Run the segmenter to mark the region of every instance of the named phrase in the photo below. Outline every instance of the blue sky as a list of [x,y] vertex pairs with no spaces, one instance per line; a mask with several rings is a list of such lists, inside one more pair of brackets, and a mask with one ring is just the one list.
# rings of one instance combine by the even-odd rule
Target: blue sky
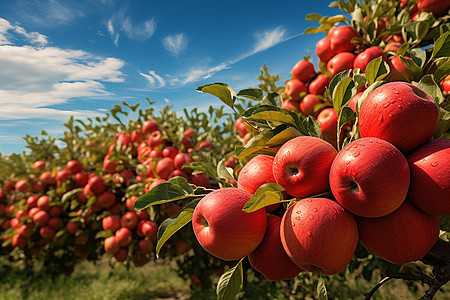
[[115,104],[124,101],[133,104],[140,102],[146,103],[146,96],[155,102],[156,110],[168,104],[176,111],[192,107],[206,108],[210,105],[221,105],[214,97],[196,92],[195,88],[204,84],[216,82],[227,82],[235,91],[252,86],[256,86],[261,67],[266,63],[273,74],[279,73],[286,81],[293,65],[305,55],[313,54],[316,43],[324,34],[302,35],[305,28],[317,25],[304,19],[307,13],[318,13],[325,15],[339,14],[338,10],[328,7],[330,0],[301,1],[273,1],[159,0],[155,1],[83,0],[0,0],[0,153],[6,154],[23,152],[25,143],[22,138],[27,134],[38,137],[43,129],[53,136],[60,137],[64,130],[63,124],[72,115],[80,119],[102,115]]

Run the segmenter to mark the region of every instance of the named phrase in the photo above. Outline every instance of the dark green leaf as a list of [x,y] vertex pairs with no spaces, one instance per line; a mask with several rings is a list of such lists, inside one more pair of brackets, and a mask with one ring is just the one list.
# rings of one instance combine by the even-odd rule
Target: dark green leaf
[[423,75],[424,71],[420,68],[417,65],[413,60],[404,58],[403,56],[400,56],[400,58],[403,63],[406,67],[410,69],[413,74],[414,80],[416,80],[420,79]]
[[254,100],[261,100],[263,97],[263,93],[261,89],[248,88],[250,89],[245,89],[238,92],[237,96],[240,96]]
[[351,122],[356,119],[356,115],[350,107],[344,106],[346,107],[342,107],[342,109],[339,114],[338,121],[338,134],[337,132],[338,143],[336,144],[340,145],[341,143],[340,138],[341,134],[340,134],[344,125],[349,122]]
[[426,52],[423,50],[419,48],[415,48],[410,50],[411,57],[418,67],[422,68],[424,65],[426,61]]
[[217,284],[216,294],[217,296],[217,300],[233,300],[242,288],[243,284],[243,277],[242,258],[236,266],[230,269],[221,276]]
[[175,184],[181,187],[182,187],[186,194],[191,194],[193,193],[193,189],[192,188],[187,181],[187,179],[183,177],[179,176],[177,176],[168,180],[168,182]]
[[439,64],[438,67],[434,73],[434,78],[436,82],[441,82],[446,76],[450,75],[450,58],[446,58],[448,59],[442,59],[443,61],[443,63]]
[[185,190],[179,185],[169,182],[164,182],[154,187],[146,193],[137,199],[134,205],[135,210],[139,211],[153,205],[155,205],[175,201],[183,198],[187,195]]
[[223,83],[212,83],[214,84],[209,84],[198,87],[196,90],[201,92],[206,93],[213,95],[217,97],[223,102],[227,105],[232,108],[234,107],[234,103],[236,99],[236,94],[227,84]]
[[341,108],[341,107],[346,105],[353,97],[357,92],[357,89],[355,83],[352,78],[348,77],[345,78],[339,82],[334,90],[333,97],[332,96],[333,107],[338,115]]
[[318,121],[314,118],[311,116],[309,116],[303,120],[303,124],[307,131],[309,135],[315,137],[322,138],[322,135],[320,125]]
[[377,81],[381,80],[386,77],[389,73],[390,70],[388,64],[382,60],[382,57],[377,57],[379,58],[374,59],[367,64],[365,72],[368,83],[368,85],[370,85]]
[[285,189],[279,185],[275,183],[268,183],[259,187],[252,197],[244,206],[243,211],[249,213],[270,205],[282,202],[283,200],[283,196],[281,192]]
[[270,92],[260,101],[261,105],[270,105],[280,107],[282,106],[282,99],[281,95],[275,92]]
[[432,54],[431,58],[448,57],[450,56],[450,31],[448,31],[436,40]]
[[162,222],[158,229],[158,240],[155,251],[157,257],[159,257],[159,253],[162,247],[169,238],[188,223],[192,220],[193,213],[196,206],[201,199],[202,198],[198,198],[191,201],[181,210],[175,215],[167,219]]

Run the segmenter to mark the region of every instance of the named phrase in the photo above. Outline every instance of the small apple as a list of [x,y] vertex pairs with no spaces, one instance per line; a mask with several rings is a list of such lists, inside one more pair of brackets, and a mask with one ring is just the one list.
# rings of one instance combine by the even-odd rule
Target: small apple
[[189,182],[197,186],[202,186],[208,188],[212,187],[211,186],[209,179],[209,177],[203,173],[195,173],[197,174],[192,174],[189,179]]
[[140,252],[140,253],[145,254],[149,254],[153,251],[154,247],[153,243],[150,241],[146,239],[141,239],[138,243],[138,248]]
[[115,234],[115,237],[117,241],[121,247],[125,247],[128,246],[128,245],[132,239],[133,235],[130,229],[129,229],[125,227],[122,227],[118,229]]
[[300,112],[300,103],[291,99],[284,99],[282,103],[282,108],[286,109],[291,111]]
[[[194,162],[194,160],[189,154],[185,153],[178,153],[173,160],[174,165],[176,169],[181,170],[182,170],[183,166],[192,162]],[[182,171],[189,172],[190,174],[189,170],[186,170],[186,169]]]
[[314,78],[315,74],[315,70],[314,66],[310,61],[306,60],[299,60],[295,65],[291,71],[292,76],[297,79],[303,82],[303,83],[307,83],[311,81]]
[[337,135],[338,117],[336,111],[332,108],[324,108],[319,114],[317,118],[317,120],[319,123],[321,128],[321,132],[324,139],[325,140],[332,144],[336,149],[337,145]]
[[328,176],[332,163],[337,154],[336,149],[329,143],[319,138],[308,136],[301,136],[292,139],[285,143],[278,151],[275,157],[273,167],[273,174],[276,182],[284,188],[288,194],[298,198],[302,198],[325,192],[329,189]]
[[120,250],[120,246],[115,237],[116,236],[112,236],[107,238],[106,238],[104,242],[104,248],[105,252],[110,254],[115,255]]
[[295,264],[289,257],[283,247],[280,236],[280,232],[281,218],[274,215],[268,215],[267,228],[264,238],[258,247],[250,254],[247,256],[252,267],[263,275],[268,279],[272,281],[287,280],[294,278],[303,270]]
[[177,148],[173,146],[168,146],[164,148],[161,153],[163,157],[169,157],[173,159],[178,153],[178,148]]
[[[399,56],[394,56],[389,59],[388,63],[390,70],[390,74],[386,77],[385,81],[404,81],[411,82],[413,79],[413,75],[411,70],[407,67],[404,64],[401,60]],[[408,57],[404,57],[405,59],[409,59],[411,60],[412,59]]]
[[372,46],[359,53],[356,57],[353,63],[353,69],[359,68],[362,72],[365,72],[366,67],[370,61],[371,61],[376,58],[381,57],[386,62],[388,62],[387,58],[384,52],[377,46]]
[[327,62],[327,70],[334,76],[341,72],[346,70],[353,69],[353,64],[356,57],[355,53],[349,52],[342,52],[337,54]]
[[123,215],[121,219],[121,223],[122,227],[124,227],[130,229],[130,230],[135,229],[139,221],[139,219],[135,213],[130,211],[128,211]]
[[292,100],[296,101],[300,101],[303,95],[301,94],[306,94],[308,89],[307,88],[306,84],[298,79],[294,78],[287,81],[285,85],[285,89],[287,96],[289,96]]
[[175,160],[169,157],[164,157],[157,162],[156,167],[156,172],[160,178],[168,179],[169,174],[175,169],[174,161]]
[[83,167],[82,163],[76,160],[72,160],[66,163],[66,169],[73,174],[80,172],[83,168]]
[[353,52],[356,48],[356,44],[351,42],[353,39],[360,36],[354,28],[350,26],[341,26],[332,29],[329,33],[330,43],[330,47],[335,53],[348,52]]
[[46,211],[40,210],[34,214],[32,218],[37,227],[41,227],[45,226],[50,218],[48,213]]
[[316,95],[323,95],[325,92],[326,88],[329,84],[331,80],[328,76],[324,74],[319,74],[315,79],[311,81],[308,87],[309,93]]
[[145,136],[146,135],[147,135],[157,130],[158,130],[159,127],[157,122],[153,120],[147,120],[143,125],[142,130]]
[[237,188],[224,188],[213,191],[200,200],[193,213],[192,224],[195,235],[197,239],[204,249],[212,255],[223,260],[231,261],[240,259],[248,255],[255,250],[262,240],[266,230],[267,220],[266,211],[262,209],[249,213],[247,213],[242,210],[246,202],[251,198],[252,194]]
[[336,157],[331,167],[329,178],[330,182],[331,190],[337,201],[346,209],[355,215],[372,218],[384,216],[396,210],[403,202],[407,194],[410,182],[410,172],[408,163],[400,151],[387,141],[376,138],[361,138],[350,143],[341,150]]
[[110,230],[114,232],[116,232],[121,226],[121,217],[118,215],[111,215],[102,219],[102,224],[103,230]]
[[327,36],[317,42],[315,52],[316,54],[322,62],[326,62],[330,60],[336,53],[331,49],[331,41],[330,37]]
[[300,109],[303,115],[308,116],[310,115],[316,118],[319,113],[318,111],[314,111],[315,106],[319,104],[322,104],[322,101],[314,94],[307,94],[302,100],[300,103]]
[[112,206],[116,201],[116,195],[110,191],[104,191],[104,192],[100,194],[97,198],[97,200],[103,208],[108,208]]
[[358,242],[358,228],[354,217],[337,203],[332,200],[324,198],[309,198],[298,201],[287,210],[284,215],[281,223],[280,234],[282,244],[286,252],[292,261],[298,266],[304,270],[323,275],[333,275],[343,271],[350,261],[356,249]]
[[32,168],[37,170],[42,171],[45,169],[45,161],[39,160],[40,161],[36,161],[32,164]]

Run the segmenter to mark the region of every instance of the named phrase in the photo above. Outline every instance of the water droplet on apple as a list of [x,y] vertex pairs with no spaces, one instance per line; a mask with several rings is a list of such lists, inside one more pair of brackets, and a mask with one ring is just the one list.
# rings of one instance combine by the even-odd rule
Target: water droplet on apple
[[301,214],[302,212],[303,211],[299,210],[294,213],[298,214]]
[[353,155],[354,157],[358,157],[360,154],[360,152],[358,151],[354,152]]
[[302,217],[298,216],[294,218],[298,221],[302,220],[301,219],[301,218]]
[[402,109],[404,107],[402,105],[398,105],[398,108]]
[[317,208],[313,208],[313,211],[316,212],[319,210]]
[[387,115],[390,117],[391,119],[393,116],[391,113]]
[[310,238],[312,235],[311,231],[308,230],[307,233],[307,234]]
[[293,222],[291,223],[292,227],[295,227],[295,222]]
[[433,162],[430,164],[434,167],[438,166],[440,164],[437,162]]
[[395,89],[394,94],[398,94],[400,92],[396,90]]

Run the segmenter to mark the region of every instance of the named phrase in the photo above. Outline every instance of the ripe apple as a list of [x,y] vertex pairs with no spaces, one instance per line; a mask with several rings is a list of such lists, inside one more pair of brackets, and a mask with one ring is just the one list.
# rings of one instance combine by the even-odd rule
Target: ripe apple
[[317,118],[317,120],[319,123],[321,128],[321,132],[324,139],[330,143],[336,148],[337,148],[337,132],[338,120],[338,116],[334,108],[324,108],[319,114]]
[[245,121],[240,117],[236,120],[235,127],[240,135],[243,136],[247,133],[247,125]]
[[297,79],[303,82],[303,83],[307,83],[311,81],[314,78],[315,74],[315,70],[314,66],[310,61],[306,60],[299,60],[295,65],[291,71],[292,76]]
[[43,226],[45,227],[40,228],[40,234],[44,239],[48,239],[49,240],[54,238],[56,231],[52,227],[48,226]]
[[149,146],[152,148],[155,148],[161,145],[165,145],[165,141],[162,133],[158,130],[157,130],[153,132],[151,132],[149,137],[147,141]]
[[381,57],[385,62],[389,62],[384,52],[377,46],[372,46],[359,53],[356,57],[353,63],[353,69],[359,68],[362,72],[365,72],[366,67],[369,62],[376,58]]
[[23,249],[26,245],[27,241],[27,239],[19,234],[14,234],[11,241],[11,246],[15,248]]
[[144,221],[146,222],[142,224],[142,226],[141,230],[144,236],[148,237],[154,243],[156,243],[157,238],[158,226],[156,223],[149,221]]
[[264,184],[269,183],[276,183],[273,173],[272,169],[274,161],[274,157],[269,155],[257,155],[250,160],[240,171],[238,177],[238,188],[246,191],[252,194],[254,194],[259,187]]
[[417,87],[411,84],[404,82],[391,82],[380,86],[370,93],[361,106],[359,114],[359,128],[362,137],[377,137],[385,140],[391,143],[404,153],[411,151],[423,144],[432,137],[438,125],[440,116],[439,108],[433,98]]
[[298,79],[294,78],[287,81],[285,85],[285,91],[288,96],[293,100],[296,101],[300,101],[302,97],[301,93],[307,93],[307,88],[306,84]]
[[289,257],[283,247],[280,236],[280,232],[281,218],[274,215],[268,215],[267,228],[264,238],[258,247],[250,254],[247,256],[252,267],[263,275],[268,279],[272,281],[287,280],[294,278],[303,270],[295,264]]
[[56,176],[50,171],[46,171],[42,173],[39,178],[44,184],[48,185],[52,185],[56,184]]
[[44,196],[39,197],[37,201],[37,207],[41,209],[42,210],[47,210],[47,212],[50,208],[50,198],[46,195],[42,195]]
[[128,211],[122,216],[121,221],[121,226],[130,229],[130,230],[135,229],[139,221],[139,219],[135,213],[130,211]]
[[388,142],[377,138],[361,138],[350,143],[341,150],[336,157],[331,168],[329,177],[330,181],[331,190],[337,201],[346,209],[355,215],[372,218],[384,216],[396,210],[403,202],[407,194],[410,182],[410,172],[407,160],[398,149]]
[[314,107],[319,104],[322,104],[322,101],[314,94],[307,94],[302,100],[300,103],[300,109],[303,115],[308,116],[310,115],[316,118],[319,113],[318,111],[314,112]]
[[32,168],[37,170],[42,171],[45,169],[45,161],[39,160],[40,161],[36,161],[32,164]]
[[46,225],[49,219],[50,218],[48,213],[46,211],[40,210],[34,214],[32,218],[34,222],[38,227],[42,227]]
[[402,44],[400,43],[394,42],[392,43],[388,43],[385,47],[383,51],[386,53],[387,52],[391,51],[395,53],[399,50]]
[[80,224],[79,222],[69,221],[66,225],[66,231],[73,235],[77,232],[80,226]]
[[149,254],[153,251],[154,247],[153,243],[150,241],[146,239],[141,239],[138,243],[138,247],[139,251],[143,254]]
[[143,141],[144,139],[144,135],[143,131],[138,129],[139,130],[133,130],[131,134],[131,141],[136,144],[137,144]]
[[[173,160],[175,168],[179,170],[181,170],[184,165],[189,163],[194,162],[194,160],[189,154],[185,153],[178,153]],[[185,169],[184,171],[188,173],[190,173],[190,171]]]
[[89,190],[95,195],[99,195],[100,194],[106,190],[106,186],[103,178],[98,176],[95,176],[90,178],[87,185],[85,186],[89,186]]
[[66,163],[66,169],[73,174],[80,172],[83,168],[83,167],[82,163],[76,160],[72,160]]
[[174,161],[172,158],[168,157],[164,157],[157,162],[156,167],[156,172],[160,178],[168,179],[169,174],[175,169]]
[[97,200],[103,208],[108,208],[112,206],[116,201],[116,195],[113,193],[109,191],[104,191],[104,192],[100,194],[97,198]]
[[168,146],[164,148],[161,153],[163,157],[169,157],[173,159],[178,153],[178,148],[177,148],[173,146]]
[[75,173],[74,178],[74,182],[76,186],[80,187],[84,187],[87,183],[89,179],[89,176],[87,172],[77,172],[79,173]]
[[50,218],[47,224],[50,227],[56,231],[57,230],[62,227],[63,223],[61,219],[62,218],[57,217],[53,217],[51,218]]
[[16,191],[20,191],[24,193],[28,193],[30,189],[28,182],[26,179],[22,179],[22,180],[17,181],[17,183],[15,183],[15,187],[14,185]]
[[347,105],[349,107],[356,113],[356,106],[358,101],[361,97],[364,92],[362,91],[363,92],[359,92],[354,95]]
[[282,108],[286,109],[291,111],[300,112],[300,103],[291,99],[284,99],[282,103]]
[[353,52],[356,48],[356,44],[351,42],[353,41],[351,40],[359,36],[357,31],[353,27],[349,26],[341,26],[332,29],[329,33],[330,43],[330,47],[335,53],[348,52]]
[[342,52],[337,54],[327,62],[327,70],[334,76],[343,71],[353,68],[353,64],[356,57],[355,53],[349,52]]
[[116,232],[121,226],[121,217],[118,215],[111,215],[102,219],[102,226],[104,230],[110,230],[114,232]]
[[105,252],[110,254],[115,255],[120,250],[120,246],[115,237],[116,236],[112,236],[107,238],[106,238],[104,242],[104,248]]
[[[385,80],[388,81],[404,81],[411,82],[413,79],[413,75],[410,69],[404,65],[399,56],[394,56],[389,59],[388,64],[390,68],[390,72],[388,76],[387,76]],[[406,59],[410,59],[412,58],[407,57],[403,57]]]
[[354,217],[337,203],[332,200],[324,198],[310,198],[299,201],[290,207],[285,213],[282,220],[280,230],[280,235],[282,244],[287,254],[295,264],[304,270],[319,274],[328,275],[333,275],[343,271],[350,261],[356,249],[358,242],[358,228]]
[[33,229],[32,224],[23,224],[19,229],[17,233],[27,239],[31,237],[33,233]]
[[37,206],[37,204],[38,196],[34,195],[33,195],[29,197],[28,197],[26,201],[26,204],[28,207],[30,209]]
[[267,220],[266,211],[262,209],[249,213],[247,213],[242,210],[246,202],[251,198],[252,194],[238,188],[222,188],[214,191],[202,198],[196,207],[193,214],[192,223],[194,232],[197,239],[204,249],[212,255],[224,260],[230,261],[240,259],[246,256],[255,250],[263,238],[266,230]]
[[142,130],[145,136],[146,135],[147,135],[157,130],[158,130],[159,127],[157,122],[153,120],[147,120],[143,125]]
[[326,88],[329,84],[331,80],[328,76],[324,74],[319,74],[315,79],[311,81],[308,87],[309,93],[317,95],[323,95],[325,92]]
[[208,188],[212,187],[211,186],[209,179],[209,177],[203,173],[195,173],[197,174],[192,174],[189,179],[189,182],[197,186],[202,186]]
[[369,251],[375,255],[385,260],[398,265],[422,259],[425,255],[434,245],[437,241],[439,236],[439,222],[437,217],[426,214],[417,208],[407,199],[397,210],[383,217],[377,218],[370,218],[356,217],[360,236],[359,237],[361,244]]
[[63,214],[63,210],[61,206],[58,205],[54,205],[50,207],[49,211],[49,215],[52,217],[58,217],[62,215]]
[[122,247],[114,256],[117,261],[119,262],[123,262],[127,259],[128,255],[128,248],[124,248]]
[[328,176],[331,165],[337,153],[336,149],[329,143],[319,138],[308,136],[301,136],[292,139],[285,143],[278,151],[275,157],[273,167],[273,174],[276,182],[282,186],[288,194],[298,198],[302,198],[325,192],[329,189]]
[[121,247],[126,247],[132,239],[133,235],[130,229],[129,229],[125,227],[122,227],[118,229],[115,234],[115,237],[117,241]]
[[316,54],[322,62],[326,62],[330,60],[336,53],[331,49],[331,38],[327,36],[317,42],[315,52]]
[[426,213],[436,216],[445,216],[450,215],[450,148],[450,139],[436,139],[428,142],[408,155],[407,158],[411,172],[411,183],[408,196],[414,205]]
[[187,174],[183,171],[175,169],[176,170],[174,170],[168,175],[167,179],[170,179],[174,177],[183,177],[187,179],[189,178],[188,174]]
[[56,179],[59,184],[61,184],[67,181],[71,178],[72,174],[69,170],[65,169],[62,170],[56,173]]
[[418,0],[417,3],[418,12],[431,12],[437,17],[442,16],[446,14],[450,8],[450,4],[448,1],[436,0]]

